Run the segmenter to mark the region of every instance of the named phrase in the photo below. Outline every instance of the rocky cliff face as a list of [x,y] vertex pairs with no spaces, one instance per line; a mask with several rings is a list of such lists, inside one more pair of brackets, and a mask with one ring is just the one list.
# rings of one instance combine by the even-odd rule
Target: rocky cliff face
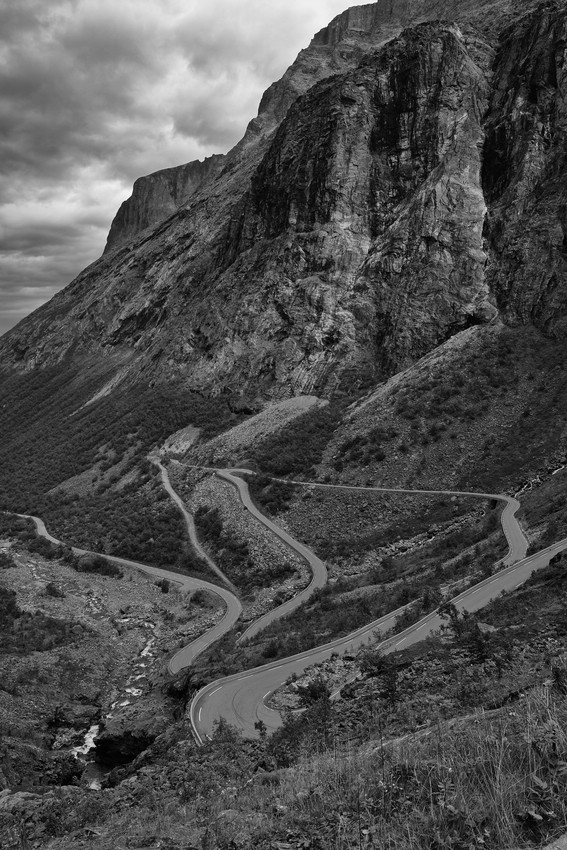
[[112,223],[104,253],[130,241],[142,231],[164,220],[190,199],[193,194],[220,174],[225,159],[224,155],[214,155],[202,161],[195,161],[176,167],[158,171],[135,181],[131,197],[121,205]]
[[[490,42],[514,10],[525,11],[529,4],[508,3],[496,9],[496,27],[494,0],[472,2],[465,0],[417,0],[392,3],[388,0],[380,0],[375,3],[348,9],[315,35],[308,48],[301,51],[296,60],[279,81],[273,83],[264,94],[259,107],[258,116],[251,121],[244,138],[232,153],[232,158],[272,132],[282,121],[291,105],[318,81],[353,68],[366,53],[374,51],[399,34],[409,24],[436,18],[450,20],[472,19],[478,27],[487,29],[485,35]],[[143,230],[164,220],[210,180],[216,177],[224,164],[224,157],[218,155],[177,167],[162,170],[138,179],[134,184],[132,196],[122,204],[112,224],[105,251],[126,243]]]
[[332,394],[340,384],[361,387],[403,368],[460,330],[502,316],[507,322],[532,322],[550,334],[561,334],[564,322],[565,122],[564,42],[567,13],[561,3],[545,3],[510,25],[518,5],[511,2],[381,2],[347,11],[318,34],[282,79],[269,89],[242,142],[198,184],[176,178],[173,184],[194,187],[171,190],[165,177],[139,186],[136,202],[123,214],[114,245],[149,221],[157,208],[184,199],[174,214],[104,256],[61,293],[3,338],[0,347],[4,368],[28,369],[73,355],[120,356],[122,373],[146,381],[178,378],[208,393],[237,389],[266,398],[305,393]]
[[554,338],[564,338],[567,330],[567,174],[566,170],[567,116],[567,15],[559,14],[555,4],[547,3],[503,34],[503,45],[496,62],[490,108],[486,123],[486,139],[484,151],[483,185],[489,208],[485,231],[490,260],[487,278],[499,306],[508,321],[534,324]]

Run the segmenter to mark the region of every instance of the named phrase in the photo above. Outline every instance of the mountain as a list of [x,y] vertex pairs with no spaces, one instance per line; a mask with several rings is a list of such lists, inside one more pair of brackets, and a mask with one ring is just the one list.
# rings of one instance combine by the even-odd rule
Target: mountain
[[224,155],[214,155],[202,161],[196,161],[180,166],[161,170],[135,180],[132,196],[121,205],[112,223],[105,249],[106,253],[129,241],[142,231],[160,222],[172,214],[199,189],[218,175],[222,168],[224,161]]
[[[514,466],[516,479],[525,478],[563,453],[562,428],[526,433],[530,410],[545,420],[560,366],[566,317],[565,260],[565,77],[563,53],[567,15],[563,2],[380,2],[347,10],[319,32],[282,77],[268,89],[241,142],[230,153],[140,178],[113,223],[104,255],[50,301],[0,339],[2,466],[0,490],[4,504],[39,509],[37,500],[60,484],[103,466],[107,477],[130,473],[153,445],[190,423],[212,436],[272,402],[305,393],[345,403],[369,393],[369,400],[347,420],[333,419],[338,434],[332,445],[372,426],[371,418],[387,418],[381,401],[402,384],[418,398],[440,362],[446,375],[462,373],[472,395],[462,409],[473,409],[479,394],[515,447],[520,434],[532,447]],[[437,477],[454,477],[457,469],[510,478],[481,435],[460,420],[455,443],[438,437]],[[423,467],[416,448],[399,453],[390,477],[410,482]],[[493,393],[478,370],[501,372],[503,350],[516,370],[512,384]],[[528,376],[553,364],[545,391],[534,397]],[[460,449],[450,468],[442,463],[457,444]],[[521,405],[510,397],[524,387]]]
[[[265,95],[241,142],[229,153],[141,177],[112,224],[104,254],[58,295],[0,339],[0,670],[0,752],[0,842],[7,847],[143,846],[181,848],[480,847],[542,846],[567,828],[565,607],[567,600],[564,555],[474,617],[444,606],[445,632],[387,657],[370,647],[329,660],[270,697],[307,710],[288,717],[281,731],[244,742],[222,723],[202,748],[194,744],[185,713],[187,697],[217,678],[327,643],[394,611],[397,631],[499,570],[506,550],[495,493],[516,496],[521,537],[533,552],[567,539],[566,230],[566,3],[501,0],[381,0],[347,10],[325,27]],[[194,521],[202,546],[237,589],[243,611],[237,626],[210,645],[178,680],[165,673],[165,660],[223,618],[215,594],[179,595],[173,578],[149,584],[128,564],[113,572],[108,562],[37,539],[31,523],[8,513],[35,514],[66,544],[212,580],[155,465],[157,454]],[[214,469],[255,469],[248,482],[255,505],[325,562],[329,582],[285,620],[271,614],[311,581],[305,562],[239,502],[235,489]],[[113,770],[103,791],[86,790],[69,748],[93,740],[103,722],[98,754]],[[254,630],[263,614],[273,620],[265,630]]]
[[[31,505],[30,499],[102,463],[126,472],[155,444],[189,423],[211,436],[271,402],[306,393],[329,399],[383,398],[402,381],[423,391],[424,362],[444,362],[446,374],[474,369],[462,353],[472,349],[488,370],[500,370],[497,351],[508,350],[521,372],[513,379],[517,390],[534,370],[545,368],[531,351],[547,351],[547,364],[560,360],[566,319],[565,258],[565,74],[563,57],[567,12],[562,2],[380,2],[347,10],[319,32],[282,77],[268,89],[243,138],[230,153],[140,178],[113,223],[104,255],[50,301],[0,339],[4,475],[0,487],[6,504]],[[491,396],[495,420],[524,435],[525,424],[507,386],[500,399]],[[499,469],[472,433],[460,447],[459,467]],[[559,432],[542,440],[538,464],[561,455],[563,443]],[[419,457],[397,454],[403,479],[419,468]],[[526,389],[525,404],[540,413],[543,395],[534,401]],[[100,444],[100,428],[109,432],[107,444]],[[346,421],[338,429],[348,435],[353,427]],[[529,474],[522,462],[516,476]]]
[[[113,225],[108,244],[115,246],[47,304],[10,331],[0,342],[3,369],[23,370],[63,362],[67,356],[128,359],[130,380],[182,380],[208,394],[232,387],[264,399],[309,391],[331,395],[343,383],[367,386],[409,364],[462,329],[503,316],[506,322],[532,322],[549,334],[562,327],[564,308],[560,283],[563,273],[562,161],[564,146],[564,84],[561,49],[566,13],[561,3],[544,3],[496,36],[498,19],[509,20],[512,4],[459,4],[393,4],[382,2],[349,10],[318,34],[279,82],[269,88],[242,142],[223,159],[195,169],[201,176],[187,182],[188,165],[143,179]],[[468,22],[484,21],[492,9],[490,36]],[[440,14],[459,21],[436,20]],[[151,221],[169,215],[152,228]]]

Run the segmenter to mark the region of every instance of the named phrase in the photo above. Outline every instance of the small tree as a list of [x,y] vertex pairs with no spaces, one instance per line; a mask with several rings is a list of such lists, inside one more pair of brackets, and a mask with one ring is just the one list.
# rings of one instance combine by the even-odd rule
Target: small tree
[[45,591],[46,595],[51,596],[57,598],[65,598],[65,594],[63,590],[58,587],[54,582],[50,582],[45,586]]
[[441,626],[442,631],[451,633],[454,640],[460,647],[470,653],[475,661],[482,662],[488,659],[491,653],[491,642],[489,636],[482,632],[474,615],[467,611],[460,612],[453,603],[449,602],[439,607],[439,614],[442,620],[447,621]]
[[399,699],[398,676],[398,670],[393,656],[384,654],[380,649],[373,650],[367,647],[363,652],[360,664],[361,672],[369,678],[376,678],[379,680],[378,685],[378,695],[390,704],[394,704]]
[[316,678],[310,681],[305,685],[301,685],[297,687],[297,692],[299,696],[301,705],[306,707],[314,704],[323,699],[330,700],[331,692],[326,682],[320,674]]
[[5,552],[0,552],[0,569],[8,569],[13,568],[18,566],[11,555]]
[[260,740],[263,741],[266,739],[267,733],[267,729],[266,724],[261,720],[257,720],[254,725],[254,728],[258,731]]

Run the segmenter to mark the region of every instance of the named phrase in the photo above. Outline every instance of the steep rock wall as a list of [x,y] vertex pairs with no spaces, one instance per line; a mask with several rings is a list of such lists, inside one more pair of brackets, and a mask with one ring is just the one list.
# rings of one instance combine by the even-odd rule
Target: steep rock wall
[[161,170],[135,180],[131,197],[122,203],[112,223],[105,248],[106,253],[130,241],[142,231],[164,220],[190,199],[194,193],[211,181],[219,174],[226,158],[222,155],[214,155],[201,161],[197,160],[180,166]]
[[563,4],[548,3],[505,33],[496,63],[493,91],[487,123],[483,179],[489,210],[485,235],[490,258],[488,278],[501,310],[509,322],[532,323],[549,335],[558,338],[565,337],[567,326],[567,20]]
[[[363,61],[356,71],[317,84],[291,108],[252,180],[252,188],[242,208],[238,235],[231,232],[229,258],[257,269],[260,255],[269,267],[270,285],[260,303],[279,339],[276,382],[316,392],[341,379],[341,372],[357,373],[359,380],[373,380],[406,364],[468,325],[488,321],[496,314],[484,278],[483,225],[486,208],[480,187],[481,115],[487,103],[486,71],[492,56],[490,49],[469,51],[467,40],[456,26],[428,23],[409,31]],[[261,284],[255,280],[255,303]],[[282,364],[287,362],[291,370],[285,376]],[[255,305],[246,303],[247,317]]]

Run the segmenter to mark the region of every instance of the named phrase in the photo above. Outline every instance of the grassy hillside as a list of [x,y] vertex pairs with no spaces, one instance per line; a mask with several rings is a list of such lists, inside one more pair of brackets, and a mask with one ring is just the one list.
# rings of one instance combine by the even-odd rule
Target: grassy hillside
[[125,384],[111,393],[92,400],[107,383],[111,374],[97,367],[90,370],[85,362],[68,362],[56,367],[3,378],[0,384],[0,429],[4,437],[0,449],[0,505],[12,509],[29,509],[48,491],[70,478],[98,465],[103,468],[119,467],[120,478],[136,467],[152,447],[183,426],[192,423],[211,436],[238,421],[226,399],[209,399],[179,384],[151,386]]
[[146,458],[148,451],[182,426],[192,423],[210,437],[242,418],[242,414],[233,413],[227,399],[209,399],[178,384],[154,386],[123,386],[108,395],[97,396],[112,377],[113,363],[105,370],[82,362],[66,362],[55,368],[1,378],[0,388],[0,508],[43,516],[53,534],[67,543],[164,566],[174,565],[182,569],[200,569],[186,543],[183,521],[158,484]]

